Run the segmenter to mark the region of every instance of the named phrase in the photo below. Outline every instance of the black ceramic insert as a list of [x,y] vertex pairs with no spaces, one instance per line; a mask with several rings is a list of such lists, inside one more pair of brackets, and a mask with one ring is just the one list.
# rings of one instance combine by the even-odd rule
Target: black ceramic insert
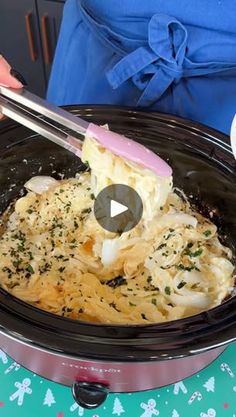
[[[13,297],[0,289],[0,330],[36,346],[85,358],[118,361],[132,361],[164,359],[192,354],[212,348],[236,339],[236,298],[232,297],[221,305],[206,312],[187,318],[161,324],[128,326],[112,325],[102,325],[76,321],[47,313],[31,306]],[[103,124],[108,122],[111,129],[141,142],[167,160],[173,168],[175,186],[180,187],[205,214],[212,213],[224,239],[234,249],[236,245],[236,167],[229,143],[228,137],[216,131],[195,123],[171,116],[122,108],[103,106],[78,106],[69,108],[74,114],[93,122]],[[5,210],[9,203],[19,195],[26,180],[35,175],[52,175],[56,178],[73,176],[84,167],[79,160],[70,153],[21,126],[7,120],[1,122],[0,161],[0,211]]]

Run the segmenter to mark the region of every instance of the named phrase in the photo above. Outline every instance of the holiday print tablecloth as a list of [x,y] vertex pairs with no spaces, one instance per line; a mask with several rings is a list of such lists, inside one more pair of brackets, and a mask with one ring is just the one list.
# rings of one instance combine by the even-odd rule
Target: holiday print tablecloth
[[198,374],[172,385],[159,389],[129,394],[110,394],[104,404],[95,410],[86,410],[78,406],[73,400],[70,388],[52,382],[28,371],[15,362],[0,350],[0,417],[75,417],[79,416],[86,417],[152,417],[156,416],[165,417],[236,417],[236,344],[232,344],[219,358]]

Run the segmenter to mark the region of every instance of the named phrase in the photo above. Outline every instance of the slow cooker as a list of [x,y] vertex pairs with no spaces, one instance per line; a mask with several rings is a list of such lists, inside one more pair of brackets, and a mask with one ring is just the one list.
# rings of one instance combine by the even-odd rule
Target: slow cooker
[[[17,299],[0,288],[0,347],[16,361],[32,371],[52,380],[72,387],[72,391],[76,401],[84,408],[94,408],[104,401],[108,392],[128,392],[151,389],[174,383],[201,370],[222,353],[228,344],[236,339],[236,297],[232,295],[219,306],[210,310],[194,316],[166,323],[147,325],[107,325],[76,321],[42,311]],[[199,124],[168,115],[107,106],[74,106],[66,108],[86,120],[101,124],[109,123],[111,129],[141,142],[164,158],[173,167],[174,185],[184,190],[192,202],[203,213],[211,218],[219,228],[223,240],[234,250],[236,239],[236,167],[227,136]],[[0,123],[1,134],[0,149],[0,210],[4,211],[9,204],[22,193],[24,182],[34,175],[51,175],[56,178],[71,177],[85,168],[79,159],[56,145],[10,120],[6,120]]]

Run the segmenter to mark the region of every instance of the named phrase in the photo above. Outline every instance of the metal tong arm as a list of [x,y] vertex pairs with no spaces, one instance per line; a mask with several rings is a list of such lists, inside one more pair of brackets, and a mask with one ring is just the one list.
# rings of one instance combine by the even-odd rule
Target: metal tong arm
[[19,90],[4,87],[0,85],[0,95],[4,97],[4,98],[8,98],[21,105],[22,105],[30,111],[33,110],[41,115],[43,115],[54,122],[56,122],[84,136],[85,136],[89,123],[54,105],[41,98],[40,97],[29,92],[23,88]]
[[68,128],[84,136],[89,124],[83,120],[51,104],[37,96],[25,90],[15,90],[5,87],[0,86],[0,111],[5,115],[32,130],[47,138],[62,147],[79,156],[81,156],[81,149],[82,141],[75,137],[69,134],[58,126],[54,124],[56,122],[64,127]]
[[9,99],[5,99],[0,94],[0,111],[5,115],[32,130],[47,138],[63,148],[68,150],[78,156],[81,156],[81,152],[82,142],[78,139],[68,134],[64,131],[45,120],[35,115],[31,112],[23,108],[19,105]]

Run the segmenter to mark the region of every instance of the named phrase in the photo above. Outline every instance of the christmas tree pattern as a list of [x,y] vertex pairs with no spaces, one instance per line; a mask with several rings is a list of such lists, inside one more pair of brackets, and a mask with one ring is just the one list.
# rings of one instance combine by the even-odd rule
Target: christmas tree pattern
[[120,416],[121,414],[125,412],[122,405],[120,399],[116,397],[114,401],[113,409],[112,414]]
[[56,403],[56,401],[55,400],[52,392],[51,389],[47,389],[44,400],[43,405],[48,405],[46,406],[51,407],[51,405]]
[[207,392],[214,392],[215,390],[215,379],[216,378],[213,377],[209,378],[203,386],[205,389],[206,387]]

